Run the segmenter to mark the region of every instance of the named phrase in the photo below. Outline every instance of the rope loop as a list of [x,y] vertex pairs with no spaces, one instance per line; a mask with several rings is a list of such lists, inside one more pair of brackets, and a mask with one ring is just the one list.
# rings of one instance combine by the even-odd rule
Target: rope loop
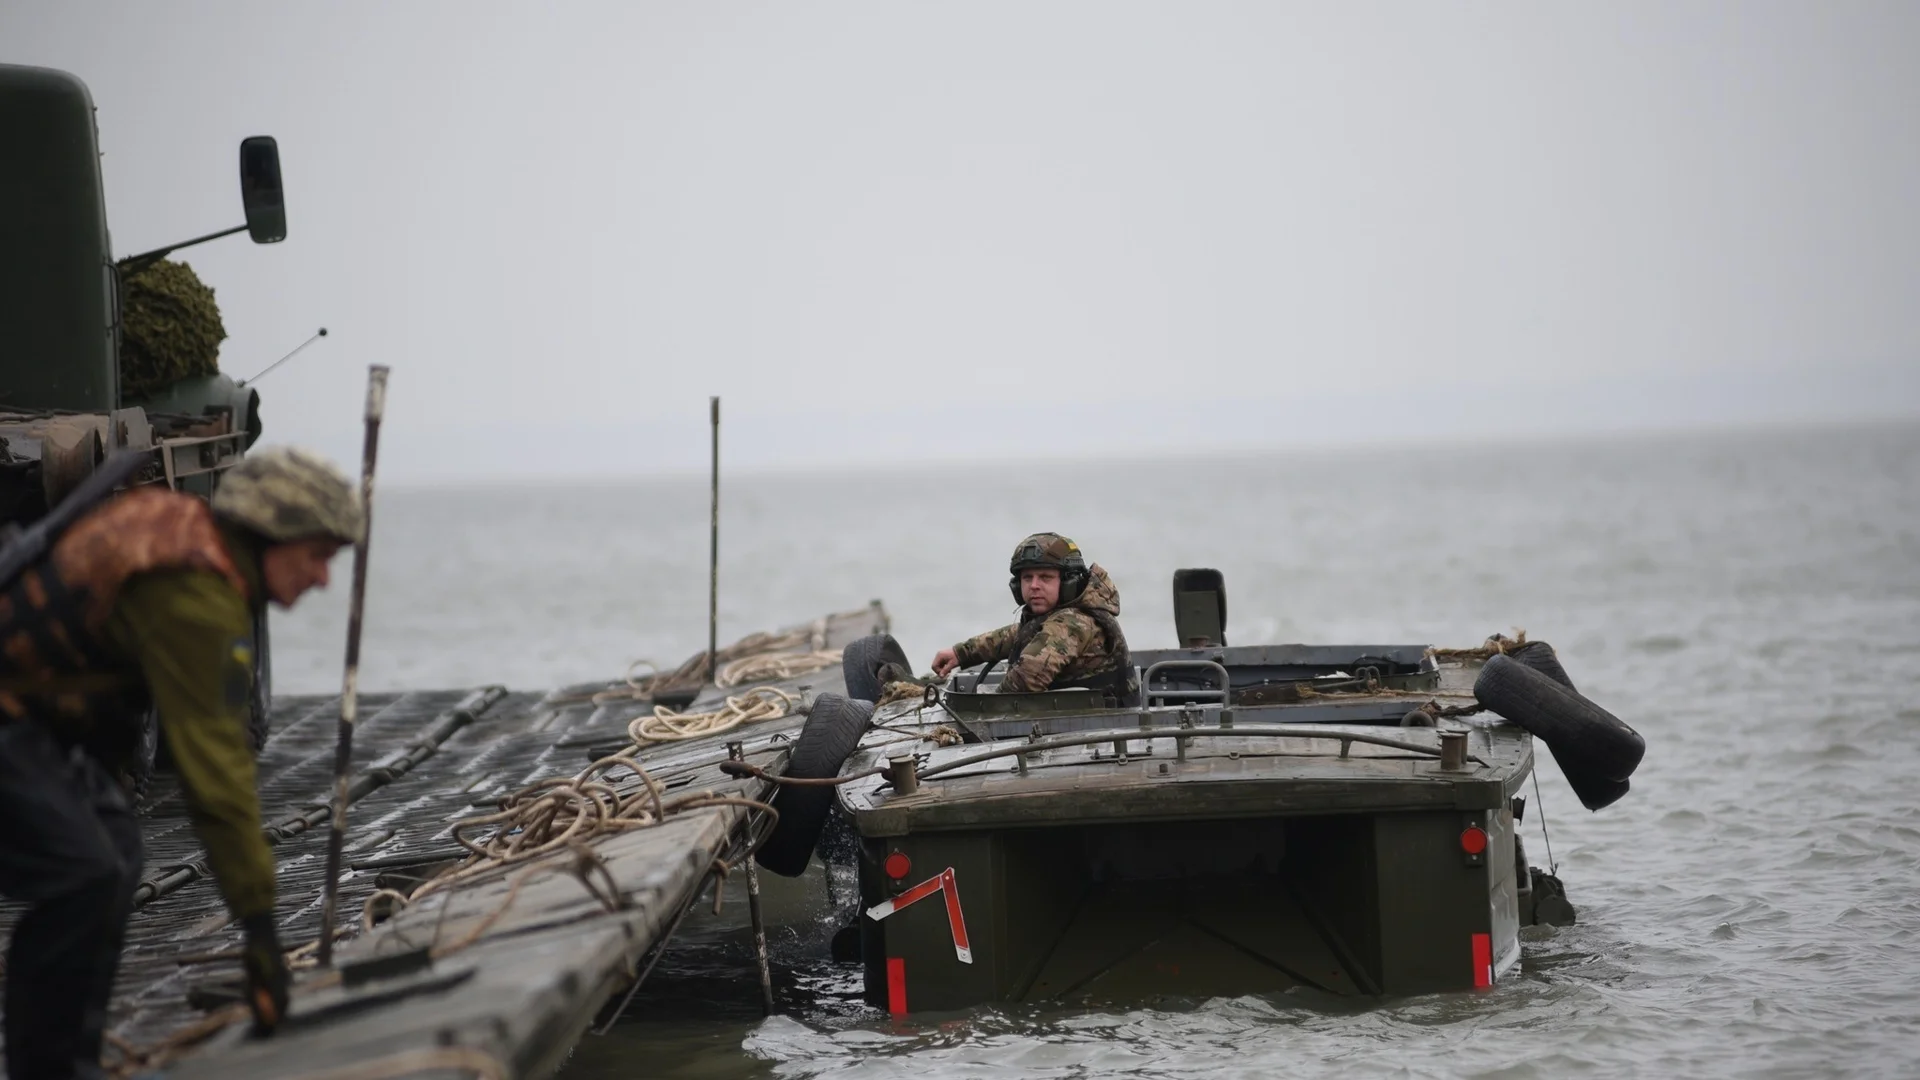
[[800,700],[797,695],[775,687],[758,687],[743,694],[727,696],[720,708],[699,712],[683,712],[656,704],[651,715],[638,716],[628,724],[628,736],[638,745],[711,736],[746,724],[778,719],[791,715],[793,708]]

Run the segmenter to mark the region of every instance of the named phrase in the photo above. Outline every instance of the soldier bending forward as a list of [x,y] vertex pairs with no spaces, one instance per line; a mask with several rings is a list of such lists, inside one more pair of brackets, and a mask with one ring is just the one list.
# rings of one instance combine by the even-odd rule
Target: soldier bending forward
[[247,718],[253,668],[255,618],[269,600],[285,608],[310,589],[327,585],[329,560],[363,530],[364,513],[351,482],[327,461],[299,450],[272,447],[250,455],[223,476],[210,505],[190,495],[154,488],[135,489],[84,514],[54,541],[48,554],[0,590],[0,893],[31,905],[14,930],[5,969],[5,1056],[12,1080],[100,1076],[101,1037],[142,854],[139,826],[113,771],[133,744],[149,701],[157,714],[192,817],[225,904],[246,930],[243,969],[257,1024],[270,1031],[285,1010],[289,977],[274,927],[275,866],[263,837]]

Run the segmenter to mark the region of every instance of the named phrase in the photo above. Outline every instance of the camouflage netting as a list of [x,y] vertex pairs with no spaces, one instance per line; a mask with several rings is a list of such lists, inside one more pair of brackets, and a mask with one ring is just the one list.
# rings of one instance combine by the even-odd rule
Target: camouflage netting
[[122,395],[140,397],[186,377],[217,374],[219,345],[227,337],[212,289],[204,284],[187,263],[162,260],[125,279],[119,366]]

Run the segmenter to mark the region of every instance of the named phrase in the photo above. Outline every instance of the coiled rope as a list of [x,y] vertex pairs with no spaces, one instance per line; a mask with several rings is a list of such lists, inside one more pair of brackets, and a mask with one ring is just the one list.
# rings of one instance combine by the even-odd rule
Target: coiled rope
[[[679,813],[715,806],[736,805],[769,815],[769,828],[779,814],[766,802],[702,790],[665,799],[662,787],[632,755],[638,747],[630,748],[598,760],[576,775],[531,783],[503,799],[500,812],[460,820],[450,829],[453,840],[472,853],[465,863],[420,885],[402,899],[396,893],[383,897],[413,903],[434,892],[499,874],[503,869],[569,850],[576,854],[576,864],[592,856],[589,845],[599,838],[634,829],[658,826]],[[624,796],[608,779],[619,770],[631,771],[641,782],[640,788]],[[363,907],[363,925],[370,924],[374,900],[384,896],[376,892]],[[480,840],[468,834],[490,829]]]
[[1449,648],[1429,647],[1426,651],[1428,655],[1439,661],[1464,662],[1468,661],[1483,662],[1495,655],[1509,654],[1528,644],[1525,630],[1516,628],[1514,637],[1510,638],[1497,633],[1490,636],[1479,646],[1468,648]]
[[[504,798],[500,812],[460,820],[452,828],[453,839],[471,853],[464,863],[404,894],[393,889],[378,889],[362,904],[361,927],[370,932],[383,905],[387,915],[455,885],[476,883],[518,868],[502,901],[455,941],[439,944],[440,925],[435,925],[431,955],[437,959],[459,952],[481,940],[512,907],[526,884],[542,874],[570,872],[609,913],[627,905],[612,873],[589,845],[596,839],[633,829],[659,826],[679,814],[719,806],[740,806],[767,817],[759,838],[769,835],[779,812],[763,801],[702,790],[665,799],[662,787],[634,757],[636,746],[597,760],[575,775],[533,782]],[[161,1067],[230,1024],[247,1022],[251,1013],[245,1004],[222,1009],[146,1047],[137,1047],[115,1034],[107,1035],[122,1057],[112,1071],[122,1077]],[[448,1056],[432,1060],[408,1057],[381,1060],[324,1074],[344,1080],[379,1080],[439,1064],[489,1077],[498,1075],[484,1059],[452,1047]],[[729,700],[729,709],[679,718],[735,713],[730,727],[775,708],[784,716],[796,698],[771,687]],[[336,969],[303,981],[300,988],[309,991],[337,984],[341,973]],[[641,781],[637,789],[623,795],[610,779],[624,769]],[[722,878],[758,845],[752,843],[732,862],[717,859],[713,871]],[[302,967],[315,942],[287,952],[291,967]],[[569,862],[557,864],[550,857],[571,854]]]
[[[833,622],[868,615],[866,608],[824,616],[804,628],[778,632],[752,633],[717,651],[715,657],[719,688],[726,689],[755,681],[785,678],[825,668],[840,661],[840,651],[826,649],[828,629]],[[640,659],[630,664],[621,685],[589,694],[551,699],[557,703],[587,699],[594,704],[651,698],[655,692],[674,688],[683,689],[705,685],[708,671],[708,651],[700,650],[671,671],[662,671],[650,660]],[[736,662],[763,658],[764,665],[736,666]],[[786,654],[779,659],[773,659],[774,654]]]
[[784,718],[791,715],[799,696],[775,687],[759,687],[740,695],[729,695],[717,709],[697,712],[682,712],[663,706],[655,706],[651,714],[644,714],[629,721],[627,735],[638,747],[657,742],[675,741],[715,735],[745,724]]
[[720,668],[715,682],[718,687],[727,690],[744,684],[781,680],[829,668],[842,662],[842,649],[823,649],[800,653],[769,653],[746,657],[729,663]]
[[[631,663],[623,679],[624,685],[587,695],[593,704],[649,698],[658,690],[701,686],[705,683],[708,669],[708,653],[702,649],[671,671],[661,672],[651,660],[641,659]],[[775,634],[762,632],[749,635],[717,651],[716,658],[722,668],[735,661],[764,655],[816,648],[824,645],[824,620],[820,620],[818,636],[810,630],[798,630]],[[642,666],[655,669],[651,673],[639,674]]]

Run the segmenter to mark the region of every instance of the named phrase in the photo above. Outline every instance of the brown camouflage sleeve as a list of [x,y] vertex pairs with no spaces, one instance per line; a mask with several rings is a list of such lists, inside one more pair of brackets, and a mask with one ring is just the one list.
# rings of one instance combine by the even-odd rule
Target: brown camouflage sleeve
[[1024,649],[1003,680],[1002,690],[1029,693],[1047,691],[1062,669],[1075,658],[1099,652],[1102,642],[1102,632],[1093,620],[1080,612],[1069,610],[1050,620]]
[[1004,656],[1018,628],[1017,623],[983,633],[955,645],[954,649],[959,666],[963,668],[983,663],[992,658],[996,660]]

